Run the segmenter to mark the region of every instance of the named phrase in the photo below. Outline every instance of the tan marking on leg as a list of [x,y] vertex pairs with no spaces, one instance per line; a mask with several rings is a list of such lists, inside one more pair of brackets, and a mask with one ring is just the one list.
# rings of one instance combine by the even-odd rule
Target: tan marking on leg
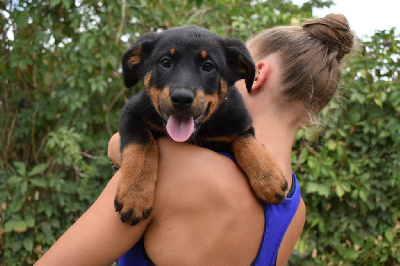
[[261,143],[251,136],[239,137],[233,142],[232,147],[233,152],[238,163],[247,175],[251,185],[255,193],[258,197],[262,201],[274,204],[280,203],[285,197],[285,192],[287,188],[287,182],[279,166],[270,154]]
[[[121,215],[131,210],[133,211],[137,218],[142,219],[145,211],[152,208],[153,204],[155,183],[157,179],[158,161],[158,147],[155,140],[151,136],[149,143],[145,144],[132,144],[126,147],[122,152],[121,177],[118,184],[116,197],[122,206]],[[127,221],[129,221],[134,217],[130,217]]]

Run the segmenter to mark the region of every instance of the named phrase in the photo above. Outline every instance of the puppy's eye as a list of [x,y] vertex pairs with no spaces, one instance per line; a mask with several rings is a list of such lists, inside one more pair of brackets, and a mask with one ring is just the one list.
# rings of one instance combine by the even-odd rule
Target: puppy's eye
[[163,68],[167,68],[167,69],[172,67],[172,63],[170,59],[169,58],[166,58],[162,59],[160,63]]
[[211,70],[215,69],[215,66],[209,61],[208,61],[204,63],[202,67],[202,70],[208,72],[213,71]]

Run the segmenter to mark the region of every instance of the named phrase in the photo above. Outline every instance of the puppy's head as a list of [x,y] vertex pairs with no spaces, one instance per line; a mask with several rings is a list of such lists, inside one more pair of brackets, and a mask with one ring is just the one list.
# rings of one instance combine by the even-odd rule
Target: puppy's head
[[250,55],[243,42],[235,39],[222,38],[214,33],[196,26],[187,26],[185,27],[172,28],[160,33],[149,33],[142,36],[125,54],[122,61],[125,86],[132,87],[142,78],[147,93],[151,99],[155,108],[163,120],[166,131],[170,137],[176,141],[182,142],[194,137],[202,124],[209,119],[224,99],[231,86],[240,79],[245,79],[248,92],[251,89],[255,74],[255,67]]

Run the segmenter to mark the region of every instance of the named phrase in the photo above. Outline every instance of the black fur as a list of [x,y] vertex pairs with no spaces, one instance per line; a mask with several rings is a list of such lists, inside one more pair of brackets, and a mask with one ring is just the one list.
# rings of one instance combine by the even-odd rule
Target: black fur
[[[232,152],[232,142],[239,137],[254,138],[254,132],[251,119],[240,94],[234,84],[241,79],[245,79],[247,89],[250,93],[255,74],[255,67],[249,52],[242,41],[223,38],[209,31],[196,26],[173,28],[160,33],[149,33],[142,36],[124,55],[122,61],[124,80],[126,87],[132,87],[140,80],[144,80],[145,88],[137,95],[131,98],[124,108],[120,120],[119,131],[121,138],[121,153],[132,144],[149,145],[151,139],[155,139],[169,134],[165,131],[167,119],[170,115],[192,116],[196,119],[200,117],[195,131],[187,141],[217,151]],[[116,210],[121,212],[121,218],[123,222],[129,220],[133,224],[137,223],[140,217],[146,218],[150,215],[151,207],[146,207],[132,212],[131,208],[122,212],[124,198],[117,193],[115,201]],[[280,190],[276,195],[276,203],[284,200],[284,193]],[[128,182],[129,173],[125,173],[126,177],[122,180],[121,186]],[[172,95],[178,95],[176,100]]]

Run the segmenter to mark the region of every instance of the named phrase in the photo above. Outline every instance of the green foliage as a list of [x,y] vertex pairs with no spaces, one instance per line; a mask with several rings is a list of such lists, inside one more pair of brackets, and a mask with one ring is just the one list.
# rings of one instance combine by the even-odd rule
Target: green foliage
[[365,264],[372,265],[398,265],[400,261],[400,201],[398,194],[400,186],[400,60],[400,37],[392,30],[378,32],[360,45],[359,51],[350,58],[343,73],[342,81],[344,93],[342,98],[332,104],[330,110],[324,113],[322,118],[326,125],[323,135],[312,143],[318,143],[307,147],[302,143],[301,138],[312,140],[310,132],[302,132],[299,136],[299,148],[293,156],[293,161],[297,163],[303,195],[307,208],[307,223],[303,238],[298,246],[302,248],[303,254],[313,258],[316,263],[323,264],[344,262],[348,264],[359,265]]
[[[232,0],[139,1],[36,0],[32,1],[10,1],[0,3],[0,142],[0,264],[17,265],[34,263],[52,244],[94,201],[113,173],[105,155],[111,133],[116,132],[121,108],[132,92],[125,89],[121,78],[120,59],[126,48],[145,32],[162,30],[174,26],[196,24],[210,29],[224,36],[246,39],[252,34],[262,29],[278,25],[296,24],[312,15],[312,7],[330,6],[331,1],[311,0],[300,7],[289,1],[261,1],[243,2]],[[328,122],[319,147],[304,146],[303,138],[310,139],[308,131],[299,135],[299,146],[293,155],[308,210],[306,229],[297,249],[302,261],[313,261],[319,263],[398,263],[399,251],[399,200],[395,193],[399,187],[399,109],[400,103],[398,50],[399,42],[394,33],[383,31],[363,43],[363,49],[350,60],[343,76],[347,94],[338,107],[322,117]]]

